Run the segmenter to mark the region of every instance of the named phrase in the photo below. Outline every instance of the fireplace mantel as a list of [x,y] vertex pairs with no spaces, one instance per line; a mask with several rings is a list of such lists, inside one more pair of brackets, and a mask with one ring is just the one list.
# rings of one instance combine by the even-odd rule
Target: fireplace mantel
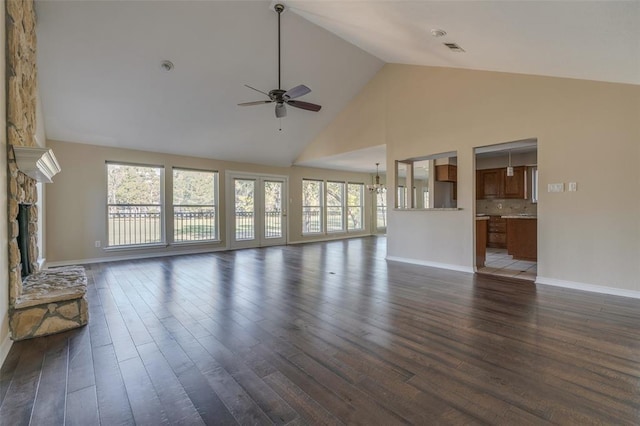
[[52,177],[61,171],[59,164],[52,150],[47,148],[13,146],[17,166],[20,171],[38,181],[39,182],[52,183]]

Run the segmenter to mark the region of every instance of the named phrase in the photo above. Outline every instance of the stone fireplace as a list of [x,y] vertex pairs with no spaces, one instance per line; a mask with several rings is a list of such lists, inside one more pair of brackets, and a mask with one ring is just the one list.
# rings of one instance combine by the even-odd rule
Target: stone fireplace
[[43,224],[39,224],[37,182],[51,182],[51,177],[61,170],[51,150],[39,147],[36,141],[37,83],[35,15],[32,0],[6,2],[6,16],[7,118],[8,241],[9,323],[12,340],[18,340],[50,334],[81,326],[87,323],[86,276],[83,268],[74,266],[41,271],[38,262],[38,228]]

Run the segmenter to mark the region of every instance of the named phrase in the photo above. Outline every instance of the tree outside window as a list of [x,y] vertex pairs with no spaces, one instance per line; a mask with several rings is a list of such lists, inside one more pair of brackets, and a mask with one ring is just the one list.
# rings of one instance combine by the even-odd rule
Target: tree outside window
[[327,182],[326,187],[326,198],[327,232],[337,232],[345,230],[344,221],[344,211],[345,205],[344,201],[345,185],[343,182]]

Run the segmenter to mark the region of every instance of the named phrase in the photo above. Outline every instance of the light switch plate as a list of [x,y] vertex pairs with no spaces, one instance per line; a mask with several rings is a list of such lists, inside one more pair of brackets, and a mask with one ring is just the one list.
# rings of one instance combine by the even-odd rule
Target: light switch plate
[[564,183],[555,183],[553,184],[548,184],[548,192],[564,192]]

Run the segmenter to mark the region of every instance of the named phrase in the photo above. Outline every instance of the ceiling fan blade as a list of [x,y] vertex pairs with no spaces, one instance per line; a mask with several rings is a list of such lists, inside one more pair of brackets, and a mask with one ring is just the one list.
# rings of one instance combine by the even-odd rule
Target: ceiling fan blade
[[315,104],[311,103],[302,101],[291,100],[287,100],[286,103],[294,107],[302,109],[316,112],[320,110],[322,106]]
[[269,96],[269,94],[265,92],[255,88],[246,84],[244,86],[258,92],[263,94],[267,96]]
[[277,118],[287,117],[286,116],[287,112],[284,103],[277,103],[275,107],[275,114]]
[[236,104],[239,106],[248,106],[259,105],[273,102],[270,100],[264,100],[262,101],[255,101],[242,103]]
[[286,99],[294,99],[304,95],[311,92],[311,89],[304,85],[299,85],[284,93],[285,100]]

